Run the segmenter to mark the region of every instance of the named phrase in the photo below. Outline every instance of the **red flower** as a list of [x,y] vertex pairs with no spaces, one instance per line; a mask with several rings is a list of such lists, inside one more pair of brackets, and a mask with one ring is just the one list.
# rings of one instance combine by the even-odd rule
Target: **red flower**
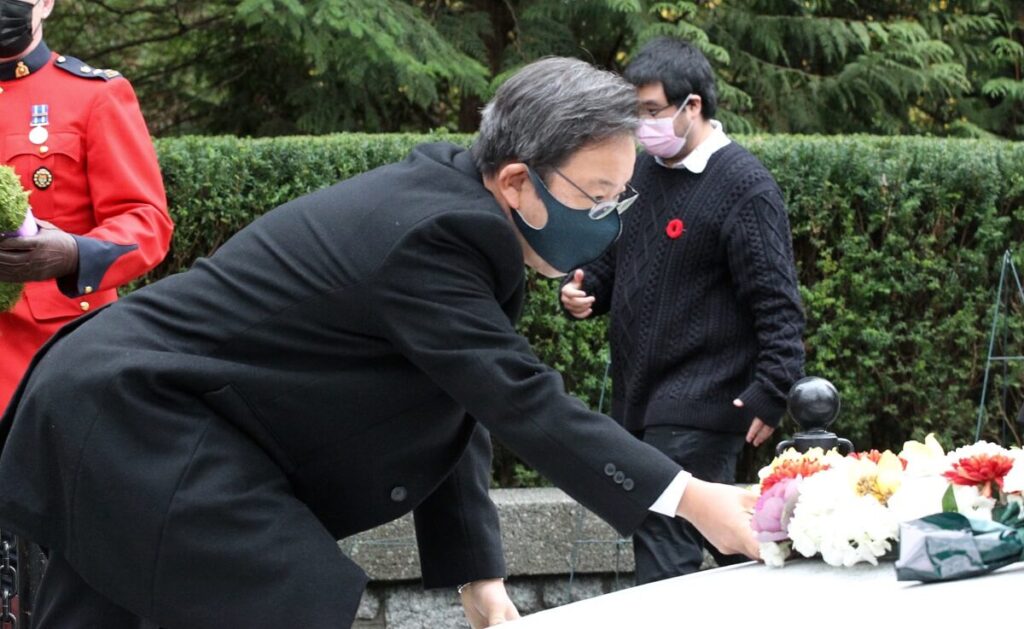
[[668,237],[672,239],[677,239],[684,233],[685,229],[683,221],[677,218],[669,221],[665,230]]
[[[877,464],[881,460],[882,453],[875,449],[871,449],[869,452],[852,452],[846,456],[860,460],[866,459]],[[907,466],[907,461],[901,457],[898,457],[905,471]]]
[[796,460],[785,460],[781,462],[776,466],[771,474],[762,480],[761,485],[761,491],[764,493],[777,483],[785,479],[800,477],[807,478],[816,473],[830,468],[829,465],[817,460],[803,458]]
[[958,485],[979,486],[983,495],[991,495],[991,483],[995,482],[1001,490],[1004,478],[1014,465],[1013,460],[1008,456],[1001,454],[992,455],[988,454],[977,454],[973,456],[962,458],[957,462],[953,464],[953,469],[944,473],[944,477]]

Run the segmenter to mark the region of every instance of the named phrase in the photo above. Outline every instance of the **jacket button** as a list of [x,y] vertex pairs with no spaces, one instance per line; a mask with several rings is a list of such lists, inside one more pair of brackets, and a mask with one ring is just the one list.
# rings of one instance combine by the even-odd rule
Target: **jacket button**
[[613,476],[616,472],[616,467],[613,463],[608,463],[604,468],[604,473],[608,476]]
[[622,486],[625,491],[632,491],[634,487],[634,482],[632,479],[626,478],[623,483]]
[[617,471],[613,477],[613,481],[618,484],[622,484],[627,476],[621,471]]
[[80,302],[79,306],[82,311],[87,311],[89,310],[90,306],[89,302],[85,301],[81,301],[83,302]]
[[397,502],[403,502],[407,497],[408,493],[406,488],[402,486],[396,486],[391,490],[390,497],[392,501]]

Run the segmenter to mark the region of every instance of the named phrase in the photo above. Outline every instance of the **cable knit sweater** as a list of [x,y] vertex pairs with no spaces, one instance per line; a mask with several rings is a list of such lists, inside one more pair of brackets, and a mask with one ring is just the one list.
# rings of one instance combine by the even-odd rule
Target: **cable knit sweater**
[[[754,416],[775,427],[781,419],[789,386],[802,376],[804,319],[793,260],[790,228],[784,201],[775,180],[755,156],[733,142],[712,154],[704,173],[664,168],[646,154],[639,156],[633,185],[641,194],[635,205],[623,215],[623,233],[615,245],[599,259],[585,267],[584,291],[596,297],[592,317],[611,311],[610,335],[614,390],[612,415],[630,430],[666,424],[745,434]],[[744,409],[736,409],[731,402],[738,397],[744,401]]]

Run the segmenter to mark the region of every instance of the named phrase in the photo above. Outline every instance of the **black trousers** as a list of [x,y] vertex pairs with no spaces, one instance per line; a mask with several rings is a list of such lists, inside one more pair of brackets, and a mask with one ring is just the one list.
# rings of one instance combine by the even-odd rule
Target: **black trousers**
[[[636,569],[635,575],[637,584],[649,583],[698,571],[703,562],[705,546],[710,551],[720,566],[747,560],[743,555],[722,555],[700,535],[695,527],[681,518],[665,516],[651,512],[634,534],[633,541]],[[668,456],[697,478],[711,482],[734,483],[737,461],[745,440],[744,434],[715,432],[676,426],[653,426],[636,435]]]

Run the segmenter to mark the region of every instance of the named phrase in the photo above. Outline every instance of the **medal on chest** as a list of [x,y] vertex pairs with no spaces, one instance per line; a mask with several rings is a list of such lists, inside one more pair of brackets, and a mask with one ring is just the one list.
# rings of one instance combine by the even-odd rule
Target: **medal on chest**
[[41,145],[47,141],[49,133],[46,128],[49,124],[48,113],[48,104],[40,104],[38,105],[32,105],[29,138],[30,142],[37,145]]

